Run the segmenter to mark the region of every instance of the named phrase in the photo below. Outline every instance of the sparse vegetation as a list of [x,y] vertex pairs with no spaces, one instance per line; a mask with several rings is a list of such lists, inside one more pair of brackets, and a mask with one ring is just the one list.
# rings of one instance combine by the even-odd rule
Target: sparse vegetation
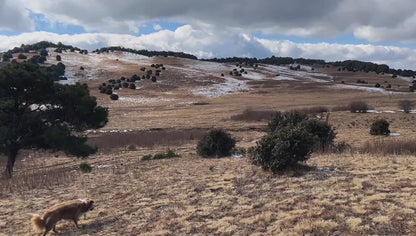
[[177,158],[181,156],[173,151],[174,150],[169,149],[165,152],[167,153],[158,153],[152,156],[151,154],[143,156],[141,160],[143,161],[156,160],[166,159]]
[[413,108],[415,104],[414,101],[408,100],[400,100],[398,104],[400,109],[401,109],[406,113],[410,113],[410,112]]

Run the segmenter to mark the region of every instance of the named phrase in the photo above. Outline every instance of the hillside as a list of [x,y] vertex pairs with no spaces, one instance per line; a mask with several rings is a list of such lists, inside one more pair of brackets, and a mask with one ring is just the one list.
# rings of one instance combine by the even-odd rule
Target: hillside
[[[408,91],[414,78],[374,72],[344,70],[342,65],[301,64],[277,65],[258,63],[204,61],[187,58],[167,56],[149,57],[132,52],[112,51],[87,54],[69,50],[60,52],[49,46],[44,67],[58,64],[57,54],[65,66],[65,78],[58,83],[87,83],[92,95],[96,96],[99,104],[109,108],[109,122],[103,129],[88,132],[89,140],[100,151],[86,160],[81,160],[58,153],[45,152],[37,150],[25,150],[18,159],[13,180],[0,179],[0,235],[34,235],[30,223],[31,214],[40,214],[55,203],[76,198],[93,198],[97,203],[96,209],[80,220],[81,229],[77,230],[71,222],[61,222],[56,226],[62,235],[330,235],[412,235],[416,232],[414,195],[416,191],[414,153],[395,155],[363,152],[363,145],[378,141],[389,143],[416,140],[416,110],[406,114],[397,106],[400,100],[414,100],[414,93]],[[342,153],[315,153],[306,164],[312,168],[275,175],[251,164],[247,157],[240,158],[204,159],[196,154],[196,142],[212,127],[227,129],[237,141],[237,147],[246,149],[254,146],[263,135],[270,115],[277,111],[286,111],[294,109],[308,110],[315,116],[326,117],[337,133],[336,143],[346,142],[353,148]],[[388,119],[393,136],[375,137],[369,134],[371,123],[378,118]],[[174,150],[181,157],[168,160],[140,160],[146,155],[164,152],[169,149]],[[372,108],[366,113],[351,113],[348,108],[351,101],[363,100]],[[90,174],[79,171],[79,164],[88,161],[94,168]],[[110,99],[107,89],[118,95],[118,100]],[[332,112],[314,112],[323,108]],[[4,157],[0,163],[4,166]]]

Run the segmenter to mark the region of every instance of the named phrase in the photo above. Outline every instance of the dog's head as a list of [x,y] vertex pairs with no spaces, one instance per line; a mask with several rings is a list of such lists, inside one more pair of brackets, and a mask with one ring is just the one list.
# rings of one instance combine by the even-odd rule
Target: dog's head
[[94,208],[94,201],[91,199],[78,199],[81,201],[83,208],[83,212],[92,211]]

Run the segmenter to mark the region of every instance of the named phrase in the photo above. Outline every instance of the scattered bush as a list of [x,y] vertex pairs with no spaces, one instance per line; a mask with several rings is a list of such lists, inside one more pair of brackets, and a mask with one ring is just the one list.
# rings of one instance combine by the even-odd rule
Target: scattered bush
[[220,157],[229,156],[232,150],[235,146],[235,140],[231,137],[229,133],[221,129],[213,129],[199,141],[197,145],[197,153],[203,157]]
[[118,100],[119,98],[120,97],[116,94],[111,94],[110,96],[111,100]]
[[370,132],[371,135],[389,135],[390,133],[389,127],[389,123],[387,120],[383,119],[377,119],[379,120],[374,121],[371,127]]
[[113,93],[112,89],[106,89],[105,93],[108,95],[112,95]]
[[257,144],[254,154],[251,159],[254,164],[259,165],[263,168],[275,172],[290,167],[294,167],[298,162],[305,161],[309,158],[315,144],[313,135],[307,131],[303,126],[294,126],[290,124],[280,128],[274,132],[271,132],[263,137]]
[[90,164],[86,162],[84,162],[80,164],[79,168],[82,172],[87,173],[92,171],[92,168]]
[[354,101],[349,104],[349,108],[350,112],[355,113],[366,113],[369,108],[368,104],[366,102],[360,101]]
[[380,88],[382,86],[378,83],[376,83],[375,86],[376,88]]
[[409,112],[413,109],[414,105],[414,102],[409,100],[402,100],[400,101],[399,102],[399,108],[403,110],[406,113],[411,113]]
[[135,84],[131,83],[129,86],[129,88],[135,90],[133,89],[137,89],[136,88]]
[[57,61],[61,61],[61,56],[59,55],[57,55],[56,58]]

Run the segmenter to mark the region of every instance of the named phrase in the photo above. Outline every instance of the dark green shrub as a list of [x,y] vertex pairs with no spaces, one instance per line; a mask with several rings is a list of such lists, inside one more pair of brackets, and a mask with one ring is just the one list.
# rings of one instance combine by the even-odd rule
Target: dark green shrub
[[144,161],[152,160],[153,156],[152,158],[152,155],[147,155],[143,156],[141,160]]
[[376,83],[375,86],[376,88],[380,88],[382,86],[378,83]]
[[93,171],[92,170],[92,168],[90,164],[86,162],[84,162],[80,164],[79,169],[83,172],[85,173]]
[[203,157],[223,157],[231,155],[231,151],[235,146],[235,141],[228,132],[221,129],[213,129],[199,141],[197,147],[197,153]]
[[113,92],[112,89],[106,89],[105,93],[108,95],[112,95]]
[[157,78],[156,80],[156,76],[152,76],[151,79],[152,82],[156,82]]
[[370,132],[371,135],[389,135],[390,133],[389,127],[389,123],[387,120],[383,119],[377,119],[379,120],[374,121],[371,127]]
[[27,56],[23,54],[19,54],[18,57],[18,59],[27,59]]
[[333,141],[336,135],[336,134],[331,126],[325,122],[317,120],[307,120],[302,123],[307,131],[316,137],[316,142],[315,149],[313,150],[326,151],[333,146]]
[[61,61],[61,56],[60,55],[56,55],[56,59],[57,61]]
[[282,127],[290,125],[295,126],[304,121],[307,120],[307,115],[304,113],[297,111],[291,111],[289,112],[277,112],[272,119],[268,124],[268,130],[269,132],[273,132],[279,128],[280,127]]
[[257,146],[251,159],[253,163],[260,166],[265,169],[275,172],[290,167],[294,167],[299,162],[306,161],[312,152],[315,143],[314,136],[306,130],[305,126],[297,126],[289,125],[281,128],[264,136],[261,140],[257,142]]
[[134,83],[131,83],[129,86],[129,88],[134,90],[135,88],[136,90],[136,87]]
[[368,104],[366,102],[360,101],[354,101],[349,104],[349,108],[350,112],[355,113],[366,113],[369,108]]
[[119,98],[120,97],[116,94],[111,94],[110,96],[111,100],[118,100]]

